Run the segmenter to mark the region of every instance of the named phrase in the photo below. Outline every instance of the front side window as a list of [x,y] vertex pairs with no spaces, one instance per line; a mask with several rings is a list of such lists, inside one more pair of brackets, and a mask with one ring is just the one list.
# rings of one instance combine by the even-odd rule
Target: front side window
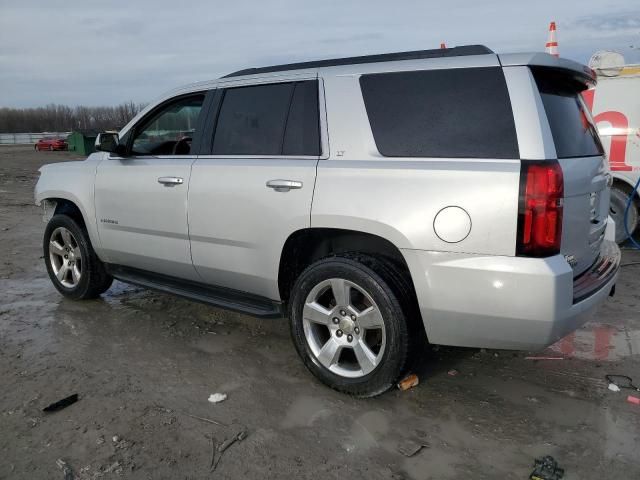
[[132,155],[189,155],[191,148],[191,144],[204,99],[204,94],[183,98],[171,103],[160,110],[136,129],[132,144]]
[[217,155],[287,155],[318,156],[320,151],[319,135],[318,84],[316,80],[229,88],[224,93],[214,137],[212,154]]

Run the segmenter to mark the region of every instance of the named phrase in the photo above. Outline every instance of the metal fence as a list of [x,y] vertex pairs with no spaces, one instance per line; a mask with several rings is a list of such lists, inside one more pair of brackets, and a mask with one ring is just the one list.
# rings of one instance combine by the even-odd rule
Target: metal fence
[[39,140],[46,137],[60,137],[65,138],[72,132],[44,132],[42,133],[0,133],[0,145],[10,145],[31,144],[35,144]]

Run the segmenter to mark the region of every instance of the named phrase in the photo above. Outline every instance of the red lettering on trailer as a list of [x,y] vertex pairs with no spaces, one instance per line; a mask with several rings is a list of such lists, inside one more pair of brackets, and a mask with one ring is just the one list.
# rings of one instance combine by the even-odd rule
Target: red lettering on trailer
[[612,111],[600,113],[593,118],[596,123],[605,122],[609,123],[614,130],[624,131],[624,134],[615,134],[611,136],[611,143],[609,157],[609,164],[612,171],[631,171],[633,168],[625,163],[625,159],[627,144],[628,118],[620,112]]
[[[632,167],[625,162],[627,143],[627,135],[629,124],[627,117],[623,113],[616,111],[605,111],[594,116],[594,123],[608,122],[613,130],[624,132],[623,134],[615,134],[611,135],[611,142],[609,156],[609,163],[611,171],[632,171]],[[586,105],[592,112],[594,102],[595,90],[591,89],[583,92],[582,95]]]

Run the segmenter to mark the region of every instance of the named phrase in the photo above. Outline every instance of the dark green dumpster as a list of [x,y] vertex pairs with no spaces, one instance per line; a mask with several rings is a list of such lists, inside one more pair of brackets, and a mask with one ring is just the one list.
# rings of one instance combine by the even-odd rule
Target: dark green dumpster
[[68,149],[80,155],[89,155],[95,151],[95,142],[98,132],[89,130],[77,130],[79,131],[74,131],[67,137]]

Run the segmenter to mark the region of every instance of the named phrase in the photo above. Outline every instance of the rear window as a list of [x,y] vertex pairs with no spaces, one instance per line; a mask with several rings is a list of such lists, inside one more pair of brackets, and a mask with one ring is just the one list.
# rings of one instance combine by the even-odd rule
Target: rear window
[[561,73],[546,69],[532,69],[543,103],[553,137],[558,158],[565,158],[603,155],[603,148],[590,115],[580,93],[585,87],[569,77]]
[[374,74],[361,76],[360,83],[369,120],[378,150],[383,156],[406,157],[485,158],[520,158],[511,106],[503,72],[500,67],[470,68]]

